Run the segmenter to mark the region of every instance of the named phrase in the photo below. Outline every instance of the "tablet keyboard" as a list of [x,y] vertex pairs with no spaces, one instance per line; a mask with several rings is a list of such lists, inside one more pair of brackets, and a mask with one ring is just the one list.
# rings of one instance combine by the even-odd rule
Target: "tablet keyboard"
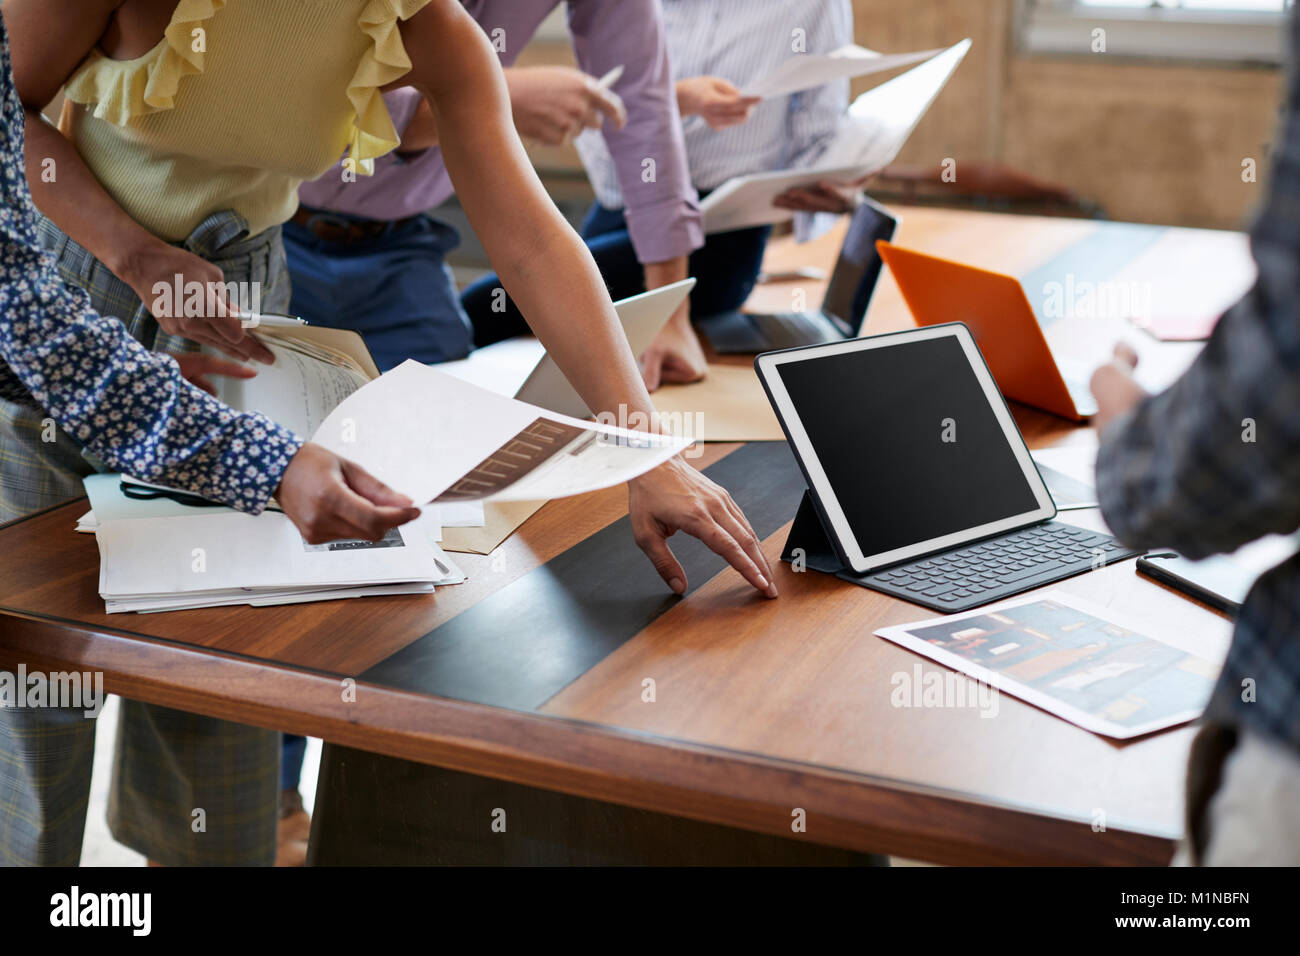
[[1113,537],[1060,523],[1050,522],[878,572],[851,576],[856,583],[938,610],[952,612],[973,608],[1143,553],[1122,547]]

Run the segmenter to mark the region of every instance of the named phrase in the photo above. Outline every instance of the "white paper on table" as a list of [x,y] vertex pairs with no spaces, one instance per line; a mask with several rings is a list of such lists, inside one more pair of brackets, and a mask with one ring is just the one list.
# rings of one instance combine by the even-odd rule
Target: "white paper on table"
[[448,502],[433,506],[431,510],[439,516],[441,527],[452,528],[476,528],[485,526],[486,522],[483,501],[463,501],[461,502]]
[[[355,392],[332,412],[313,440],[360,465],[386,484],[417,502],[432,502],[451,489],[455,495],[442,500],[516,501],[550,499],[589,492],[625,482],[663,463],[688,445],[687,438],[631,431],[558,415],[497,394],[413,361],[406,362]],[[534,464],[521,479],[493,463],[527,461],[531,456]],[[530,434],[535,429],[549,436],[543,439]]]
[[1095,440],[1089,441],[1075,441],[1065,444],[1032,450],[1031,455],[1034,460],[1047,467],[1055,470],[1078,482],[1095,487],[1095,466],[1098,448]]
[[840,79],[857,77],[901,67],[929,58],[942,51],[934,50],[895,54],[884,54],[851,44],[826,53],[795,53],[769,74],[742,91],[743,96],[767,99],[813,88]]
[[498,394],[513,398],[544,356],[546,348],[534,337],[515,337],[475,350],[465,359],[435,364],[431,367]]
[[1221,315],[1237,302],[1254,284],[1258,272],[1247,233],[1200,229],[1169,229],[1153,244],[1125,265],[1107,280],[1113,289],[1143,290],[1132,295],[1136,325],[1144,320],[1194,319]]
[[792,212],[772,205],[775,198],[790,188],[815,184],[821,180],[852,182],[877,172],[893,160],[970,48],[972,42],[967,39],[933,56],[923,63],[859,96],[841,119],[829,144],[817,159],[814,167],[795,170],[780,170],[735,177],[720,186],[701,202],[707,234],[787,221]]
[[[1199,717],[1207,703],[1222,660],[1207,659],[1200,644],[1170,629],[1169,634],[1151,635],[1149,627],[1129,620],[1111,610],[1062,592],[1054,591],[1014,599],[971,611],[877,630],[875,634],[951,669],[1020,699],[1092,732],[1118,739],[1127,739],[1188,722]],[[1050,693],[1051,686],[1059,686],[1062,690],[1088,684],[1123,672],[1131,662],[1123,662],[1123,652],[1117,654],[1118,660],[1076,669],[1041,689],[930,642],[917,634],[929,628],[950,628],[956,623],[996,614],[1003,610],[1050,601],[1069,608],[1155,643],[1165,645],[1188,656],[1176,666],[1199,679],[1204,691],[1169,713],[1142,723],[1124,724],[1073,705]]]
[[106,613],[150,613],[245,605],[256,607],[287,605],[321,601],[369,597],[434,593],[435,585],[428,583],[412,583],[403,585],[386,585],[351,588],[329,588],[259,592],[242,591],[193,593],[179,596],[136,599],[105,599]]

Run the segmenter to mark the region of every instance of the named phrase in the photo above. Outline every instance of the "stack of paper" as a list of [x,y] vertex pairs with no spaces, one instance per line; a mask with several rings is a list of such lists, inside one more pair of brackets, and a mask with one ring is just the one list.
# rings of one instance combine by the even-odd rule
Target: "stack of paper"
[[256,517],[233,513],[101,522],[95,532],[101,555],[100,591],[109,612],[170,610],[240,604],[282,604],[382,594],[430,593],[436,585],[460,583],[465,577],[429,537],[419,521],[392,531],[381,542],[345,541],[309,546],[284,514],[268,512]]
[[[101,557],[99,588],[108,612],[175,610],[243,604],[272,605],[375,595],[433,592],[434,586],[461,583],[466,577],[435,542],[438,526],[431,511],[413,523],[390,532],[382,542],[344,541],[309,546],[284,514],[270,510],[255,518],[227,508],[187,505],[165,497],[143,500],[129,498],[122,490],[122,475],[94,475],[84,481],[93,510],[79,520],[77,530],[95,533]],[[127,480],[127,486],[147,487]]]

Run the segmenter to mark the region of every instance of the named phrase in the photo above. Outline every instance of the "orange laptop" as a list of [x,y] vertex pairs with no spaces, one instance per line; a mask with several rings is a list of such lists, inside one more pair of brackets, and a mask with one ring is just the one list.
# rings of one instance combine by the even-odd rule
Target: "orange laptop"
[[1076,421],[1096,413],[1096,406],[1085,382],[1067,382],[1055,360],[1021,284],[1016,278],[908,250],[880,240],[876,247],[893,274],[918,327],[960,321],[968,326],[999,388],[1005,397]]

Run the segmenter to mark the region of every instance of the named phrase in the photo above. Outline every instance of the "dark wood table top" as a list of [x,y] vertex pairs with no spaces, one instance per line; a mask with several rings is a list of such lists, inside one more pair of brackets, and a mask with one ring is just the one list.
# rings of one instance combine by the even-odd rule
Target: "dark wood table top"
[[[778,559],[798,497],[769,506],[760,484],[744,485],[754,462],[777,462],[781,448],[714,443],[694,463],[733,477],[766,515],[761,533],[783,597],[771,602],[753,594],[734,571],[716,569],[684,543],[672,542],[706,570],[683,600],[652,594],[640,574],[624,596],[614,581],[566,619],[564,598],[589,586],[584,577],[643,560],[617,525],[627,513],[624,488],[549,503],[491,556],[455,555],[470,580],[427,596],[382,597],[267,608],[229,608],[141,615],[107,615],[97,592],[98,557],[93,537],[72,531],[85,501],[66,504],[0,528],[0,666],[50,670],[103,670],[109,692],[449,768],[764,832],[789,835],[792,811],[804,809],[811,841],[948,863],[1164,863],[1181,831],[1182,779],[1192,728],[1184,727],[1124,744],[1098,737],[1004,694],[991,720],[968,708],[914,709],[891,706],[892,675],[943,669],[871,634],[879,627],[934,616],[931,611],[815,573],[796,573]],[[967,247],[981,263],[1021,272],[1100,227],[1094,223],[917,209],[905,211],[903,241],[952,256]],[[1197,633],[1225,647],[1230,625],[1220,616],[1137,575],[1126,562],[1052,586],[1135,617]],[[1092,442],[1089,430],[1018,406],[1014,411],[1031,448]],[[773,242],[768,267],[829,262],[839,245],[833,234],[806,247]],[[873,332],[911,324],[896,288],[886,276],[871,312]],[[1185,365],[1189,347],[1148,346],[1143,359]],[[613,633],[625,600],[647,619],[624,634]],[[761,288],[755,303],[788,305],[789,288]],[[1074,512],[1062,518],[1098,528],[1096,512]],[[526,613],[535,598],[561,620]],[[495,679],[518,694],[482,692]],[[645,680],[654,680],[655,700],[644,700]]]

